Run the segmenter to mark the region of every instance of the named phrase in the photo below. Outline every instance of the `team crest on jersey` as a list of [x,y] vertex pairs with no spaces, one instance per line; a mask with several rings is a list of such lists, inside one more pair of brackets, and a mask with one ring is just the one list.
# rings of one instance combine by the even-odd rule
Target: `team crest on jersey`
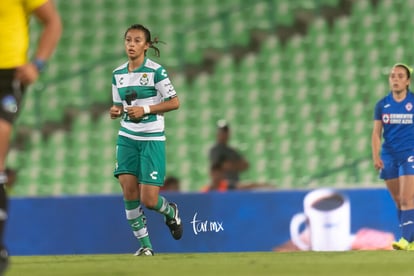
[[406,104],[405,107],[407,111],[411,111],[413,107],[413,106],[410,102]]
[[143,73],[140,79],[139,82],[141,85],[147,85],[149,83],[149,79],[147,74],[145,72],[144,75]]

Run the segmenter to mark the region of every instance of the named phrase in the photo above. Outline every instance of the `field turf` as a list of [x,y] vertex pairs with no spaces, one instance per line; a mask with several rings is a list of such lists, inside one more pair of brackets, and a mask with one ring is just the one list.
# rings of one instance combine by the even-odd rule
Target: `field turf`
[[398,251],[350,251],[346,252],[254,252],[232,253],[157,254],[152,257],[135,257],[130,254],[104,255],[69,255],[47,256],[12,256],[9,269],[5,275],[10,276],[28,275],[33,276],[43,276],[108,275],[139,275],[143,276],[160,275],[182,276],[191,275],[199,276],[204,275],[216,276],[221,275],[309,275],[377,275],[414,275],[414,252]]

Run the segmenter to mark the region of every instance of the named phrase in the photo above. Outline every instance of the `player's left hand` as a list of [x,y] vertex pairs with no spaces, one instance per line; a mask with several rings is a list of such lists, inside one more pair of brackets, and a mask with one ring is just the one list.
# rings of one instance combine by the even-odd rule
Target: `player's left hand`
[[132,119],[139,119],[143,117],[145,115],[144,112],[143,108],[140,106],[134,106],[132,107],[126,107],[125,111],[126,110],[128,114],[128,116]]

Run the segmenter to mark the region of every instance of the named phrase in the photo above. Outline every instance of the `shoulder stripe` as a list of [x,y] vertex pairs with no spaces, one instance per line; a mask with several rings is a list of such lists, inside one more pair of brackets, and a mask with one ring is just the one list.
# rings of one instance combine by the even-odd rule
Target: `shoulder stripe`
[[155,70],[160,69],[158,68],[162,67],[161,65],[152,60],[148,58],[147,58],[145,63],[145,67]]
[[129,62],[125,62],[125,63],[119,66],[113,70],[113,73],[116,73],[118,71],[124,70],[126,67],[128,63]]

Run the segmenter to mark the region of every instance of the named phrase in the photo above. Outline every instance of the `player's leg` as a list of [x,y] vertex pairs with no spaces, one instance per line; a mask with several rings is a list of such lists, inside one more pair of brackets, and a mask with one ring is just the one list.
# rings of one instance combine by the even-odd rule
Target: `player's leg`
[[180,239],[182,235],[182,226],[177,205],[175,203],[171,203],[164,197],[159,194],[160,188],[163,184],[165,176],[165,141],[141,141],[142,147],[141,163],[142,163],[140,175],[141,184],[141,198],[142,202],[146,207],[164,215],[166,223],[174,239]]
[[[399,226],[402,230],[401,218],[402,214],[401,206],[400,189],[400,182],[399,178],[391,178],[393,179],[389,179],[385,180],[386,185],[389,192],[396,206],[397,210],[397,214],[398,218]],[[404,238],[402,234],[401,233],[401,237],[399,240],[392,243],[392,247],[397,250],[404,250],[408,248],[409,242]]]
[[127,219],[136,238],[139,240],[141,248],[136,253],[136,255],[148,255],[147,253],[152,251],[152,247],[146,225],[146,218],[141,206],[140,195],[140,188],[138,182],[136,169],[138,166],[138,161],[136,157],[138,153],[136,145],[136,141],[130,139],[119,135],[116,148],[117,163],[114,174],[118,179],[122,188],[123,193],[125,210]]
[[12,124],[0,118],[0,250],[3,250],[5,246],[4,245],[3,237],[4,235],[5,225],[7,217],[7,207],[8,203],[7,194],[4,186],[8,183],[8,179],[5,167],[7,153],[8,151],[10,137],[12,129]]
[[412,245],[408,249],[414,250],[414,190],[414,174],[412,175],[404,175],[400,177],[400,185],[401,189],[400,191],[401,213],[401,222],[400,224],[402,233],[402,237]]
[[152,250],[152,244],[151,244],[147,228],[145,215],[141,206],[140,197],[139,186],[135,175],[127,174],[123,174],[118,176],[123,192],[126,217],[130,225],[135,237],[139,240],[141,248],[136,252],[136,255],[140,255],[141,251],[145,248]]
[[389,179],[385,180],[385,183],[388,190],[396,206],[397,210],[398,221],[400,222],[401,218],[401,212],[400,187],[400,183],[399,178],[391,178],[393,179]]
[[0,117],[0,183],[3,184],[7,183],[6,164],[6,157],[9,149],[10,139],[12,131],[12,126],[11,122],[7,121],[4,119]]
[[6,171],[6,162],[7,154],[9,150],[10,140],[13,128],[13,124],[17,117],[21,103],[22,95],[23,97],[24,88],[20,83],[15,81],[14,76],[15,72],[14,68],[9,70],[0,70],[0,271],[4,271],[6,269],[8,261],[8,254],[3,241],[6,220],[7,218],[7,194],[5,188],[6,183],[8,183],[8,179]]
[[179,213],[178,206],[174,203],[170,202],[163,196],[159,195],[159,191],[160,187],[158,186],[147,184],[141,184],[141,196],[142,202],[146,207],[164,215],[166,224],[169,228],[173,238],[177,240],[181,238],[183,229],[182,228],[181,218],[179,217]]
[[384,167],[380,172],[380,178],[384,180],[387,188],[394,202],[397,209],[397,215],[399,223],[401,219],[400,186],[399,175],[400,177],[400,168],[398,164],[398,161],[393,158],[389,156],[383,156],[382,159]]
[[[380,178],[384,180],[388,190],[395,204],[397,211],[397,215],[400,228],[401,226],[401,201],[400,194],[401,196],[400,188],[401,186],[399,176],[399,167],[397,163],[393,158],[385,156],[383,158],[384,168],[380,172]],[[392,247],[397,250],[404,250],[408,248],[409,242],[402,237],[399,240],[392,243]]]

